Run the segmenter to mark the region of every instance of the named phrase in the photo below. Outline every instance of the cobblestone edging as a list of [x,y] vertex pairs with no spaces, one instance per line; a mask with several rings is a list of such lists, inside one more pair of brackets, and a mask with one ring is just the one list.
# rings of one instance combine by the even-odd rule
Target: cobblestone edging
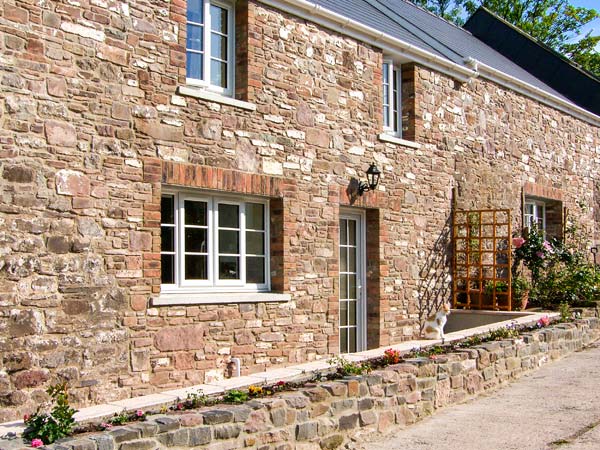
[[[597,318],[581,319],[575,324],[559,324],[525,334],[519,339],[491,342],[432,359],[424,358],[414,359],[376,371],[364,376],[348,377],[341,380],[308,385],[301,391],[285,392],[272,397],[253,400],[239,406],[226,405],[175,415],[151,415],[148,420],[108,431],[70,438],[46,447],[58,450],[142,450],[173,447],[182,448],[230,449],[247,448],[266,450],[335,449],[359,432],[384,432],[397,424],[411,424],[432,413],[439,408],[460,402],[515,378],[548,362],[583,348],[600,337],[600,323]],[[9,448],[19,448],[19,444],[13,441]],[[4,442],[0,440],[0,448],[7,448]]]

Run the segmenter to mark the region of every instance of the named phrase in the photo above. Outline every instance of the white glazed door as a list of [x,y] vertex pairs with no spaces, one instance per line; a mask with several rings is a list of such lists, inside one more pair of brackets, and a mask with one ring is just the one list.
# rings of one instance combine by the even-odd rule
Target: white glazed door
[[366,331],[365,326],[366,320],[365,293],[366,295],[365,282],[364,217],[359,214],[341,214],[340,219],[340,236],[339,253],[340,261],[339,284],[339,321],[340,353],[351,353],[364,350],[366,342]]

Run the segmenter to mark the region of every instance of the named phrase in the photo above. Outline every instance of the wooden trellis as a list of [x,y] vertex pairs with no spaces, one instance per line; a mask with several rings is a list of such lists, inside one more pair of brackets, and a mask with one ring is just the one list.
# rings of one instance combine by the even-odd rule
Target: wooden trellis
[[508,311],[512,310],[511,293],[511,214],[509,209],[492,210],[481,210],[455,211],[453,217],[452,231],[453,235],[453,307],[467,309],[501,310]]

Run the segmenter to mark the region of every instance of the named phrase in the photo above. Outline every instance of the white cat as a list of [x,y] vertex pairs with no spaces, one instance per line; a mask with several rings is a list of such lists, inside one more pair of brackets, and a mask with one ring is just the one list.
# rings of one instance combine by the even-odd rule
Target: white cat
[[423,330],[423,334],[424,338],[429,339],[441,339],[443,343],[445,339],[444,332],[444,327],[447,321],[447,317],[450,313],[450,303],[445,302],[437,312],[431,315],[426,319]]

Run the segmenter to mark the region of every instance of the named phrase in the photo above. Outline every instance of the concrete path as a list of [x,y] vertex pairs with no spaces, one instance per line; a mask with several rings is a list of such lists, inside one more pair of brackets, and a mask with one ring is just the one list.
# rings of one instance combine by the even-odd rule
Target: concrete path
[[504,388],[466,403],[438,411],[432,416],[410,427],[395,430],[386,436],[365,436],[356,444],[356,449],[381,450],[426,450],[600,450],[600,341],[590,348],[549,364]]

